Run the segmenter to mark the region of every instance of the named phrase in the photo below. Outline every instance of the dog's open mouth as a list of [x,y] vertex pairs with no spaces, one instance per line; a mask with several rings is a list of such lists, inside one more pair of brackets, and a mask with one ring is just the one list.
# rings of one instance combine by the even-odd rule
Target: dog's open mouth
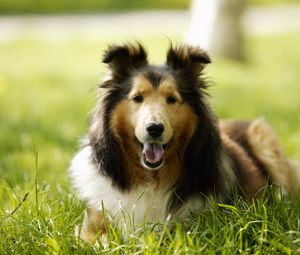
[[164,157],[164,152],[165,146],[161,145],[163,144],[155,143],[146,143],[141,145],[142,149],[143,158],[143,162],[142,162],[145,167],[151,170],[157,170],[163,165]]

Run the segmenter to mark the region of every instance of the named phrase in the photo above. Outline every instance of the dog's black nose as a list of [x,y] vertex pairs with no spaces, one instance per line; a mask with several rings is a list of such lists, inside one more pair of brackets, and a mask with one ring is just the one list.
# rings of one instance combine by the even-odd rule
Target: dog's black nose
[[159,123],[149,123],[148,125],[147,123],[146,129],[148,133],[151,137],[155,138],[160,137],[164,130],[164,128],[163,124]]

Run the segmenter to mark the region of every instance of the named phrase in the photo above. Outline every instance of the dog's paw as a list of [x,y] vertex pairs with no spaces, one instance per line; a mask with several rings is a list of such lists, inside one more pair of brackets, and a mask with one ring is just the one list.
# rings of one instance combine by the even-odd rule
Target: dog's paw
[[86,243],[99,247],[103,247],[104,249],[108,248],[109,244],[108,237],[106,233],[100,233],[102,232],[95,233],[95,231],[92,231],[88,229],[84,229],[79,226],[76,226],[75,233],[76,236],[81,240]]

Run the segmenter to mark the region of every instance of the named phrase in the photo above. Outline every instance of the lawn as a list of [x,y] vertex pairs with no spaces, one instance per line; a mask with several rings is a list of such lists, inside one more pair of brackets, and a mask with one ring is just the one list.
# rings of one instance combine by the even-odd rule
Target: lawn
[[[249,202],[238,199],[231,206],[212,204],[211,208],[172,229],[159,224],[133,229],[128,236],[123,237],[118,230],[110,228],[110,245],[106,250],[81,243],[74,234],[75,226],[81,223],[84,204],[77,199],[70,185],[67,173],[70,160],[76,150],[78,138],[84,135],[87,129],[87,117],[95,102],[95,86],[105,70],[99,59],[107,44],[108,37],[101,41],[67,40],[58,42],[40,41],[24,38],[8,43],[0,42],[0,202],[0,254],[94,254],[103,252],[109,254],[200,254],[291,254],[300,253],[300,196],[296,195],[289,199],[280,197],[269,191],[260,200]],[[248,63],[242,64],[220,59],[214,59],[213,64],[207,70],[207,78],[213,85],[210,89],[212,104],[220,118],[238,118],[249,119],[263,115],[275,128],[287,154],[300,160],[300,80],[299,33],[276,36],[249,37],[247,41]],[[162,62],[169,42],[163,37],[152,37],[142,39],[148,49],[151,48],[151,59],[155,62]],[[117,39],[109,37],[109,42]]]

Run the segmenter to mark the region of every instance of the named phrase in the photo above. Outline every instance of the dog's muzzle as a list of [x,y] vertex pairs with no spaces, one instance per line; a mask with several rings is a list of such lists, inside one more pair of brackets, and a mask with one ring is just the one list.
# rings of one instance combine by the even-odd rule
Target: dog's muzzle
[[163,132],[164,132],[164,125],[160,123],[155,122],[151,122],[146,125],[147,140],[146,142],[142,144],[142,154],[143,156],[142,161],[142,165],[146,168],[150,170],[158,170],[163,164],[163,162],[164,148],[162,144],[157,141],[161,140]]

